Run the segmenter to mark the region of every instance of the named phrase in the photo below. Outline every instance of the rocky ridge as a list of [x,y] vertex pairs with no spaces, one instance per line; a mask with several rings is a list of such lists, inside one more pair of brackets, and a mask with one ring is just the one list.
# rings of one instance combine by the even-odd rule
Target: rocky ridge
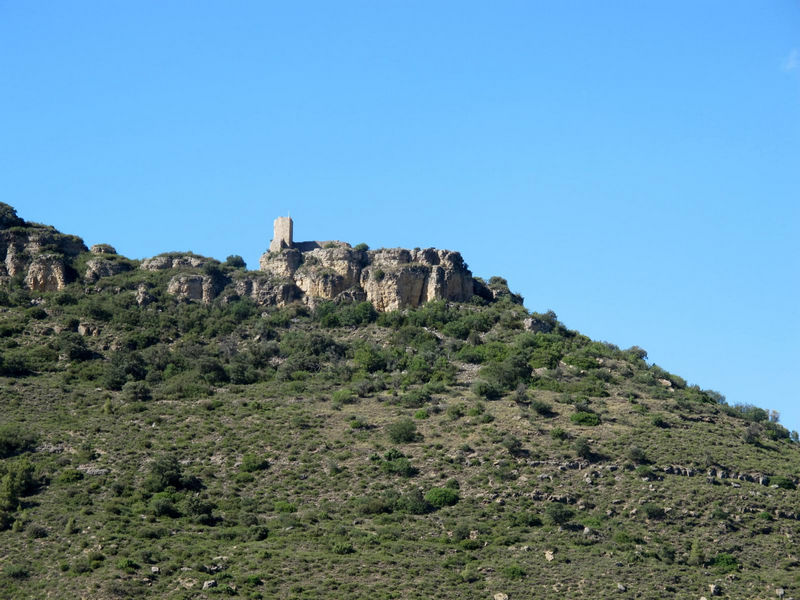
[[[504,280],[492,280],[487,284],[472,275],[459,252],[431,248],[410,250],[399,248],[371,250],[362,245],[353,247],[343,242],[302,242],[265,253],[261,258],[259,271],[223,268],[219,261],[187,252],[165,253],[139,262],[120,256],[109,244],[96,244],[89,249],[79,237],[63,234],[51,227],[23,221],[11,206],[0,203],[0,282],[19,276],[28,289],[45,292],[61,290],[70,283],[79,280],[91,284],[135,268],[152,272],[165,271],[174,272],[167,285],[166,292],[182,300],[209,303],[218,298],[248,297],[259,306],[282,306],[292,302],[301,301],[312,306],[321,300],[370,301],[379,312],[413,308],[432,300],[466,302],[476,295],[490,302],[510,293]],[[146,304],[149,299],[146,289],[139,289],[137,295],[138,304]],[[521,297],[510,295],[513,301],[522,303]]]

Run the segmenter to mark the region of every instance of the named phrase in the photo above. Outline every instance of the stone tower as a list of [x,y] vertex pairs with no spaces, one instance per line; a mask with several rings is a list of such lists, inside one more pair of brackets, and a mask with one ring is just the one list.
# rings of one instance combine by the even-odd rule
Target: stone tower
[[274,231],[273,238],[270,244],[269,251],[272,252],[277,252],[284,248],[291,248],[293,244],[293,223],[291,217],[277,217],[274,222]]

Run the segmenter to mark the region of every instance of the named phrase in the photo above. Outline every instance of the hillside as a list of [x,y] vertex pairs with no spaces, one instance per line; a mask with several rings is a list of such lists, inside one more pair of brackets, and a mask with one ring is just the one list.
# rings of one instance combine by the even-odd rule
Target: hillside
[[[249,271],[236,255],[223,262],[183,252],[137,261],[118,255],[109,244],[87,248],[81,239],[23,220],[8,205],[0,205],[0,478],[0,597],[7,598],[481,598],[774,598],[800,595],[796,535],[800,535],[798,435],[779,425],[775,412],[753,406],[729,406],[720,393],[701,389],[647,361],[646,351],[589,339],[559,322],[554,312],[530,312],[502,278],[476,279],[453,253],[423,260],[419,250],[391,268],[386,257],[400,254],[354,246],[314,247],[292,273]],[[427,302],[398,301],[397,310],[378,311],[367,294],[383,297],[391,282],[447,277],[441,256],[449,256],[462,302],[449,299],[448,285],[414,296]],[[360,296],[346,293],[339,270],[324,261],[342,253],[358,256]],[[278,247],[269,260],[290,264],[296,249]]]

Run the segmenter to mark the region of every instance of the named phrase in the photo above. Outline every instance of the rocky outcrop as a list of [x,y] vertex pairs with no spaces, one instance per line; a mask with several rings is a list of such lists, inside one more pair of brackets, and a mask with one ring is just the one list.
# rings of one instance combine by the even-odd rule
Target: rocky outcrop
[[459,253],[447,250],[427,249],[420,250],[390,249],[367,251],[342,244],[334,247],[316,247],[304,252],[297,247],[264,254],[260,261],[261,270],[292,281],[303,293],[305,301],[312,303],[316,299],[342,299],[369,300],[379,312],[417,306],[431,300],[442,299],[454,301],[467,301],[473,296],[473,278]]
[[61,289],[74,278],[74,272],[71,266],[71,260],[80,253],[88,251],[82,240],[75,236],[62,234],[52,227],[26,222],[17,216],[15,210],[7,204],[0,203],[0,280],[12,277],[20,277],[30,289],[38,291],[51,291]]
[[140,269],[150,271],[154,271],[185,268],[201,268],[211,261],[204,257],[188,254],[164,254],[144,260],[140,265]]
[[260,306],[282,306],[302,299],[303,293],[293,282],[284,280],[278,280],[265,274],[253,273],[237,278],[233,283],[234,291],[241,297],[247,297]]
[[115,275],[130,270],[131,268],[130,264],[104,258],[97,258],[87,261],[84,279],[87,283],[93,283],[102,278]]
[[32,290],[45,292],[48,291],[56,291],[64,288],[68,282],[68,268],[66,260],[63,256],[56,254],[44,254],[35,257],[28,266],[26,275],[24,280],[27,287]]
[[112,246],[108,244],[95,244],[90,247],[90,252],[94,254],[109,254],[116,255],[117,253],[116,249]]
[[167,292],[181,299],[190,300],[196,300],[208,303],[217,297],[222,287],[218,281],[213,277],[208,275],[192,274],[180,274],[172,277],[167,286]]

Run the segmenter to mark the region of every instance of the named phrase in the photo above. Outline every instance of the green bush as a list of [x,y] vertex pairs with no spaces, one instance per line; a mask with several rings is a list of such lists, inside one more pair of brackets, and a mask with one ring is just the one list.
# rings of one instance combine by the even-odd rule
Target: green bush
[[596,426],[600,424],[600,418],[597,414],[589,412],[582,411],[578,411],[570,416],[570,421],[576,424],[586,426]]
[[427,492],[424,497],[426,502],[435,508],[442,508],[442,507],[455,505],[459,500],[459,496],[456,491],[450,488],[446,488],[434,487]]
[[35,449],[36,439],[34,435],[24,431],[17,426],[12,424],[0,425],[0,458],[7,458],[14,455]]
[[332,395],[332,402],[339,404],[351,404],[355,402],[357,397],[355,393],[351,389],[347,388],[342,388],[335,391]]
[[405,418],[387,426],[387,433],[391,441],[395,443],[407,443],[414,442],[417,438],[417,427],[413,420]]
[[545,510],[545,517],[547,518],[548,522],[554,525],[563,525],[570,521],[574,516],[574,512],[570,508],[563,504],[558,502],[553,502],[548,505]]
[[254,472],[264,470],[269,467],[269,461],[265,458],[252,453],[245,453],[242,458],[242,462],[239,469],[243,472]]
[[732,555],[728,553],[720,553],[711,560],[711,566],[715,568],[720,573],[729,573],[739,569],[739,565],[737,559]]
[[653,503],[646,503],[641,506],[642,511],[647,518],[653,520],[663,519],[666,513],[663,507]]

